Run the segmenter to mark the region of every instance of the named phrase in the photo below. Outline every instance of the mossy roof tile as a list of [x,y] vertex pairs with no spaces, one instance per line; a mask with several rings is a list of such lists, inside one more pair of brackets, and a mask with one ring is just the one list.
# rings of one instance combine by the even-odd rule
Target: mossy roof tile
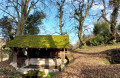
[[13,39],[15,40],[12,40],[8,42],[7,41],[7,45],[8,47],[12,47],[27,48],[69,48],[69,36],[67,35],[20,35],[22,36],[18,36]]

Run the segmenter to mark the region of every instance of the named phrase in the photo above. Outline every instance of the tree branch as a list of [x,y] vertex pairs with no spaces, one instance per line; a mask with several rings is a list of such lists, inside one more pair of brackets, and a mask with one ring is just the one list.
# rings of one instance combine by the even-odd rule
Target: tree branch
[[77,9],[73,3],[72,1],[73,8],[74,7],[77,11]]
[[[18,16],[18,21],[20,17],[18,10],[18,4],[15,6],[14,3],[13,4]],[[18,0],[16,2],[18,3]],[[14,1],[15,0],[13,0],[13,1]]]
[[80,20],[74,15],[74,18],[78,21]]
[[6,13],[12,17],[13,17],[14,20],[16,18],[8,12],[7,12],[4,10],[0,8],[0,10],[1,10]]
[[103,1],[104,11],[105,12],[106,11],[106,7],[105,2],[106,1],[102,0]]
[[93,4],[94,0],[92,0],[92,2],[89,6],[89,0],[87,2],[87,8],[85,13],[85,17],[84,15],[83,20],[85,19],[88,14],[89,11]]
[[29,13],[33,7],[39,0],[37,0],[35,3],[30,6],[28,12],[27,11],[27,15],[28,17]]
[[103,19],[110,24],[112,23],[106,18],[104,14],[102,14]]
[[104,8],[105,9],[101,10],[102,14],[101,18],[102,16],[104,20],[110,24],[112,23],[105,17],[106,13],[105,10],[106,12],[106,7],[105,2],[106,1],[102,0]]
[[18,1],[13,0],[13,2],[17,3],[18,6],[18,3],[21,7],[21,4],[17,2],[19,1],[17,0]]

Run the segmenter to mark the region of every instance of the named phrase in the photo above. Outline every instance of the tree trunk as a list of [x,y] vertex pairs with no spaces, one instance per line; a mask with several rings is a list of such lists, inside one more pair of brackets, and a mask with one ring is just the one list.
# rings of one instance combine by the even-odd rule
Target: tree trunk
[[79,24],[79,29],[78,33],[79,43],[80,41],[79,47],[85,46],[86,45],[83,39],[82,35],[83,29],[83,23],[81,24],[80,22]]
[[[31,2],[30,4],[30,0],[19,0],[21,1],[17,0],[16,1],[12,0],[15,2],[13,3],[17,3],[13,6],[11,6],[15,8],[17,13],[17,17],[15,18],[19,19],[17,21],[17,27],[16,36],[23,35],[25,27],[25,23],[29,14],[30,13],[32,9],[36,4],[37,3],[40,1],[38,0],[34,2]],[[15,57],[13,56],[15,56],[13,52],[12,54],[9,58],[10,63],[12,61],[14,61],[18,59]],[[18,6],[20,3],[20,7]],[[18,8],[19,8],[19,9],[18,10]],[[5,12],[5,11],[4,10],[4,12]],[[15,59],[14,60],[14,58],[15,58]]]
[[61,2],[57,2],[58,7],[59,6],[58,10],[59,12],[58,16],[59,15],[58,17],[60,22],[60,26],[59,24],[60,30],[60,34],[63,35],[64,35],[63,30],[62,32],[63,23],[62,25],[63,13],[63,8],[65,1],[66,0],[61,0]]
[[21,27],[22,26],[18,25],[17,32],[16,31],[16,36],[22,35]]
[[79,43],[79,47],[82,47],[86,45],[86,44],[83,39],[82,34],[82,32],[80,30],[78,34],[80,45]]
[[115,2],[113,5],[113,10],[111,18],[111,28],[110,26],[111,30],[112,36],[113,41],[116,41],[117,32],[115,27],[116,25],[117,17],[119,8],[119,4]]
[[116,26],[111,25],[111,27],[112,39],[115,43],[116,42],[116,38],[117,34],[115,27]]
[[23,35],[24,31],[24,27],[26,19],[25,17],[24,19],[24,15],[21,19],[21,20],[18,21],[18,26],[16,34],[16,36]]
[[[25,23],[27,19],[28,15],[27,9],[28,11],[27,7],[28,9],[28,5],[30,0],[24,0],[26,1],[22,0],[21,1],[21,17],[22,18],[18,17],[18,28],[17,29],[16,36],[23,35],[25,27]],[[31,9],[32,9],[32,8],[31,7]]]
[[61,35],[63,35],[62,26],[63,28],[62,23],[62,17],[60,17],[60,29]]

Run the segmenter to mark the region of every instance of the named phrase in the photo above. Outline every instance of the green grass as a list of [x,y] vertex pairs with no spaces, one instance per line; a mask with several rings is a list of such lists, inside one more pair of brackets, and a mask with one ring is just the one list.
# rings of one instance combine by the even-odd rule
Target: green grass
[[120,48],[120,43],[116,43],[118,44],[107,44],[96,46],[87,46],[83,48],[82,49],[78,48],[73,51],[75,51],[88,52],[99,52],[107,50],[116,48]]
[[52,73],[48,73],[47,77],[44,78],[50,78],[55,75],[55,72],[50,72]]
[[107,60],[109,59],[103,58],[104,63],[108,65],[110,65],[110,62]]

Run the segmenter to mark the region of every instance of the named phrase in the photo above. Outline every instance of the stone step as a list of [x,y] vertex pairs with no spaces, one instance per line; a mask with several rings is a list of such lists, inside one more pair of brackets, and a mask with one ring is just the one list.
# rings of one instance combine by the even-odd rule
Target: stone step
[[45,69],[39,68],[41,69],[35,68],[27,68],[23,67],[19,69],[18,70],[18,71],[24,74],[27,74],[29,70],[35,70],[44,71],[46,76],[47,76],[47,74],[51,72],[56,72],[60,70],[56,69]]
[[59,69],[59,66],[52,66],[44,65],[46,66],[41,65],[43,66],[39,65],[30,65],[23,68],[28,68],[41,69]]

